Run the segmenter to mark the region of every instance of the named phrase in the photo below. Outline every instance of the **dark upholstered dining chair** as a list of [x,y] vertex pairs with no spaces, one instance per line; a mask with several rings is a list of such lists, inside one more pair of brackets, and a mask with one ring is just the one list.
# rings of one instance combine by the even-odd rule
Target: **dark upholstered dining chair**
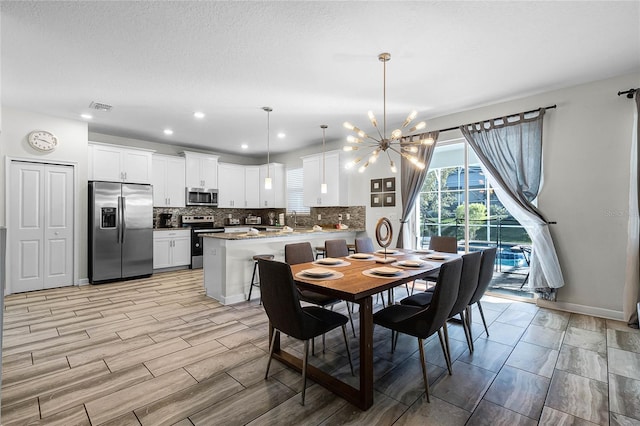
[[493,277],[494,265],[498,248],[494,247],[482,251],[482,258],[480,267],[478,285],[476,290],[468,304],[468,311],[467,315],[469,324],[471,324],[471,317],[472,305],[477,304],[487,336],[489,336],[487,325],[484,316],[480,300],[486,291]]
[[325,256],[331,258],[344,257],[349,255],[349,252],[346,240],[342,239],[337,239],[333,240],[325,240]]
[[375,250],[372,239],[369,237],[362,237],[358,238],[355,238],[355,247],[356,253],[373,253]]
[[457,253],[457,240],[455,237],[443,236],[430,236],[429,249],[440,252],[451,253]]
[[343,336],[347,350],[347,354],[353,375],[353,366],[346,334],[345,324],[349,321],[347,317],[341,314],[315,306],[301,307],[291,270],[288,264],[272,260],[258,259],[259,271],[262,278],[261,288],[263,305],[270,323],[274,330],[270,345],[269,357],[265,375],[265,381],[267,379],[274,348],[277,333],[284,333],[294,338],[304,341],[304,355],[302,365],[302,405],[304,405],[305,397],[309,341],[336,328],[341,327]]
[[[470,324],[466,315],[468,305],[478,285],[479,275],[482,253],[478,251],[469,253],[462,256],[462,269],[458,293],[456,301],[449,314],[448,319],[453,318],[459,314],[465,334],[470,353],[474,350],[473,343],[470,331]],[[433,292],[428,291],[413,295],[402,300],[401,304],[421,307],[425,307],[432,303],[433,297],[437,285]],[[450,353],[447,327],[446,322],[443,328],[445,336],[445,342],[447,346],[447,352]],[[447,359],[448,368],[451,368],[451,359]]]
[[[309,242],[303,242],[285,245],[285,263],[292,265],[314,261],[313,249]],[[323,307],[331,306],[333,308],[334,305],[343,301],[341,299],[332,297],[309,290],[298,288],[299,292],[299,299],[305,302],[317,305]],[[347,309],[354,337],[356,337],[354,325],[349,304],[347,302]],[[323,338],[323,353],[325,348],[324,345],[324,335]]]
[[429,395],[429,388],[426,367],[423,340],[437,332],[445,358],[449,358],[441,329],[446,322],[457,298],[462,266],[462,259],[456,259],[442,265],[435,290],[430,305],[424,308],[408,305],[392,305],[375,313],[373,317],[374,324],[380,325],[393,331],[410,335],[418,339],[421,366],[427,401],[430,402]]

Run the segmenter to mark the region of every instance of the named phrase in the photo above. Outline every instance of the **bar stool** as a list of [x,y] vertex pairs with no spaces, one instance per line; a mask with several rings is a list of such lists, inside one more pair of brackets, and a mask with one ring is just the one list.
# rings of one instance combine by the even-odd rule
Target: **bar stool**
[[356,249],[355,244],[347,244],[349,254],[354,254],[356,253]]
[[[260,255],[255,255],[251,258],[254,262],[254,265],[251,282],[250,289],[247,301],[250,301],[251,297],[252,289],[254,286],[259,288],[260,286],[259,281],[255,281],[256,277],[258,263],[258,259],[273,260],[275,255],[269,254],[262,254]],[[260,305],[261,303],[261,297],[260,299]]]
[[324,246],[317,246],[316,248],[315,246],[316,253],[315,258],[316,260],[320,257],[324,258],[325,256],[325,250]]

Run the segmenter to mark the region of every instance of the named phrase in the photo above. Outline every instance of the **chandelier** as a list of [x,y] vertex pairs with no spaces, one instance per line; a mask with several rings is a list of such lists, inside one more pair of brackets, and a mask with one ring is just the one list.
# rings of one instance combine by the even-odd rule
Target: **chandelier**
[[[350,145],[343,146],[344,151],[368,150],[363,156],[355,159],[347,164],[346,168],[351,168],[361,162],[363,158],[368,156],[368,160],[357,170],[362,173],[371,163],[375,163],[381,153],[386,153],[390,163],[391,172],[397,173],[397,169],[388,151],[394,151],[420,169],[425,169],[425,164],[413,154],[417,153],[419,145],[431,145],[435,142],[431,136],[417,141],[402,141],[403,133],[402,129],[407,128],[417,115],[417,111],[412,111],[407,117],[401,127],[392,131],[389,139],[386,135],[386,64],[390,59],[390,53],[380,53],[377,58],[383,63],[383,121],[382,130],[378,127],[378,123],[373,112],[369,110],[368,117],[377,132],[377,136],[371,136],[349,122],[343,123],[344,127],[354,132],[356,136],[350,135],[346,138]],[[426,122],[422,121],[408,130],[409,134],[426,127]]]

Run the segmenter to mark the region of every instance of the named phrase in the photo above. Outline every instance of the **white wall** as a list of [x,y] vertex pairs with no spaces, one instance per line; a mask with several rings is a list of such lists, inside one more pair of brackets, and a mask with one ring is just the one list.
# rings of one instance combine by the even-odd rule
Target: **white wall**
[[[613,318],[622,318],[622,304],[626,251],[629,175],[629,158],[634,108],[634,101],[616,95],[618,91],[640,86],[640,72],[609,79],[435,118],[428,120],[428,129],[436,130],[556,104],[557,108],[547,112],[544,124],[543,146],[544,182],[538,201],[539,208],[549,221],[558,221],[551,228],[566,283],[558,292],[558,301],[554,306],[559,308]],[[352,169],[350,177],[350,204],[369,206],[369,179],[391,176],[387,162],[382,161],[369,167],[363,175]],[[367,231],[372,237],[378,217],[386,216],[391,219],[396,233],[401,210],[401,199],[398,181],[396,195],[397,203],[395,208],[367,208]],[[463,137],[458,130],[440,134],[440,141]],[[296,157],[298,153],[290,153],[281,163]],[[320,145],[312,152],[321,152]],[[313,153],[308,149],[302,155]]]
[[[7,203],[11,201],[6,199],[6,158],[68,164],[75,165],[75,184],[76,197],[74,205],[74,213],[76,233],[74,237],[75,250],[74,263],[74,276],[76,281],[87,278],[87,156],[87,124],[83,122],[57,118],[29,112],[12,109],[5,106],[2,110],[3,131],[0,136],[0,154],[2,158],[0,162],[0,175],[3,183],[0,187],[0,225],[7,225],[6,213]],[[33,149],[28,145],[27,136],[32,130],[47,130],[56,135],[59,141],[59,146],[54,152],[42,153]]]

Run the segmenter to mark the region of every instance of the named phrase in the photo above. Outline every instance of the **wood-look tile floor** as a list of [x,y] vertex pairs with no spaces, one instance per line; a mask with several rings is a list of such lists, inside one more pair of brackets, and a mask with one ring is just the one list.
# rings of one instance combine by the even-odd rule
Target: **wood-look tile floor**
[[[331,424],[536,425],[640,424],[640,333],[619,322],[539,308],[532,304],[486,297],[483,304],[491,335],[485,335],[477,309],[473,316],[474,354],[469,354],[460,325],[449,325],[454,375],[448,376],[437,338],[425,342],[432,403],[425,401],[416,339],[401,335],[395,354],[390,353],[390,331],[375,327],[375,405],[365,413],[310,381],[304,407],[300,405],[301,375],[274,361],[268,381],[263,378],[268,349],[267,318],[257,301],[226,307],[203,295],[201,270],[161,273],[145,279],[93,286],[63,288],[9,296],[5,299],[2,386],[2,425],[136,425]],[[327,335],[324,355],[319,340],[310,362],[352,383],[358,380],[351,376],[340,330]],[[302,344],[284,336],[283,343],[291,352],[302,352]],[[357,368],[357,341],[350,332],[350,344]],[[405,296],[404,290],[397,290],[397,298]],[[345,313],[345,303],[335,307]]]

